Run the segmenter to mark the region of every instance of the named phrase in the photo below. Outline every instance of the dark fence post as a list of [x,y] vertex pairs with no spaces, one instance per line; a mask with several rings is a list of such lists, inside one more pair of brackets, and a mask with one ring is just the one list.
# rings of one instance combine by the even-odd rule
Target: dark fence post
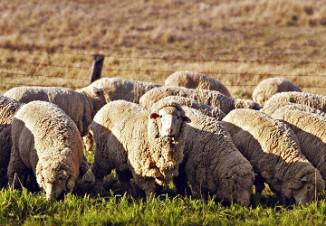
[[90,72],[89,76],[90,82],[91,83],[96,80],[100,78],[101,76],[102,69],[104,60],[104,55],[98,54],[94,54],[93,57],[93,61]]

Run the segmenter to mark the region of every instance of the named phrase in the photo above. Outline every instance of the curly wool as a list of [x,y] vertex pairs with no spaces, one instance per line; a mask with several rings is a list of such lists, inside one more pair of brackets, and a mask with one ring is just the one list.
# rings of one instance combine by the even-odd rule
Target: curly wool
[[178,166],[183,157],[183,144],[184,139],[180,136],[175,139],[181,141],[176,144],[172,144],[170,139],[160,137],[156,120],[150,120],[149,117],[150,112],[139,105],[129,102],[120,100],[111,102],[104,106],[96,115],[90,127],[90,131],[96,143],[96,150],[94,163],[92,167],[92,171],[96,179],[100,180],[109,173],[112,169],[116,169],[118,176],[123,174],[127,171],[131,171],[134,183],[148,195],[155,192],[158,186],[167,184],[174,176],[178,175]]
[[229,91],[228,90],[222,83],[215,79],[211,78],[207,75],[200,73],[188,71],[179,71],[175,72],[166,78],[165,82],[165,86],[173,86],[189,88],[194,89],[202,89],[219,91],[221,93],[227,96],[231,96]]
[[208,116],[216,118],[218,120],[222,120],[225,115],[225,113],[221,110],[215,107],[212,107],[208,105],[204,104],[202,104],[192,99],[184,97],[178,96],[169,96],[159,100],[159,101],[153,104],[152,109],[158,109],[162,106],[177,105],[186,106],[195,109]]
[[[52,183],[53,188],[58,189],[66,189],[71,192],[73,189],[80,172],[80,168],[83,157],[82,144],[82,139],[78,130],[74,122],[59,108],[53,104],[41,101],[33,101],[19,108],[14,118],[12,124],[12,140],[13,142],[11,156],[8,168],[8,173],[9,183],[13,184],[16,173],[23,183],[25,183],[24,176],[25,172],[32,172],[36,177],[38,184],[41,189],[46,190],[45,185],[47,183]],[[65,188],[58,188],[58,173],[65,171],[65,178],[67,185],[64,184]],[[48,197],[53,197],[52,193],[50,194],[46,191]]]
[[[261,112],[255,111],[248,109],[238,109],[232,111],[223,119],[226,128],[230,133],[235,144],[242,153],[250,162],[254,168],[256,173],[268,183],[271,189],[283,199],[289,199],[294,198],[299,203],[305,203],[313,200],[314,196],[313,190],[302,195],[300,189],[305,189],[305,184],[310,184],[315,187],[315,178],[317,183],[316,190],[318,193],[324,189],[324,183],[318,170],[314,168],[301,152],[299,142],[293,131],[285,124],[278,121]],[[256,180],[257,185],[263,182]]]
[[93,87],[101,89],[103,89],[104,93],[107,95],[108,101],[121,100],[125,100],[131,102],[138,103],[141,96],[151,89],[160,86],[159,84],[149,82],[130,80],[118,77],[113,77],[109,78],[102,78],[95,81],[88,86],[89,87]]
[[302,152],[307,158],[320,172],[324,180],[326,181],[326,135],[325,131],[326,125],[326,118],[315,114],[298,110],[292,110],[287,106],[286,106],[279,109],[272,114],[272,117],[281,120],[289,125],[296,135],[299,141],[301,148]]
[[272,78],[265,79],[261,81],[260,81],[258,85],[255,88],[252,95],[253,100],[255,101],[262,106],[263,106],[266,101],[275,94],[277,93],[291,91],[296,91],[301,92],[301,89],[290,81],[284,78],[280,77],[274,77]]
[[222,123],[195,110],[187,107],[183,107],[187,117],[191,119],[191,123],[187,124],[183,130],[186,135],[186,142],[184,154],[184,159],[179,168],[179,176],[174,179],[177,190],[182,193],[186,190],[195,198],[206,198],[210,195],[218,199],[230,202],[234,201],[243,205],[249,205],[249,199],[254,179],[254,173],[251,165],[242,155],[233,143],[230,135],[223,127]]
[[275,111],[281,107],[292,103],[297,104],[302,104],[317,109],[326,113],[326,96],[309,93],[299,92],[284,92],[273,95],[267,102],[266,101],[262,111],[270,115],[274,113]]
[[140,99],[140,104],[146,108],[150,108],[154,103],[163,98],[169,96],[178,96],[190,98],[195,100],[202,104],[206,104],[212,107],[217,108],[221,110],[226,114],[235,108],[240,107],[246,107],[256,109],[260,109],[259,105],[253,101],[249,100],[236,99],[231,97],[226,96],[217,91],[207,90],[197,90],[178,87],[157,87],[159,88],[154,88],[143,95]]
[[13,118],[15,114],[22,105],[22,104],[10,98],[0,95],[0,188],[5,186],[7,183],[7,169],[10,157],[11,143],[11,125]]
[[4,97],[5,96],[12,98],[22,103],[27,103],[35,100],[39,100],[48,102],[53,103],[60,107],[76,124],[78,128],[82,135],[85,135],[94,115],[106,102],[103,92],[102,90],[95,91],[88,88],[83,89],[76,91],[70,89],[58,87],[29,87],[19,87],[13,88],[4,93]]

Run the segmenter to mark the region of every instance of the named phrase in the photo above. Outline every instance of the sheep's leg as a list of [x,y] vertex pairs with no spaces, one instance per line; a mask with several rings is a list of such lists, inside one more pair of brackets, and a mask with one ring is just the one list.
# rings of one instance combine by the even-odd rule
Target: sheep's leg
[[25,185],[26,175],[27,177],[26,172],[28,172],[28,169],[27,169],[19,155],[19,153],[15,145],[13,145],[11,151],[11,155],[8,167],[8,171],[7,176],[8,174],[8,180],[9,186],[11,186],[16,189],[17,189],[21,188],[24,183]]
[[147,178],[139,177],[135,177],[135,182],[138,187],[142,189],[145,193],[146,198],[147,200],[154,195],[158,193],[157,192],[159,189],[159,187],[155,182],[153,178]]

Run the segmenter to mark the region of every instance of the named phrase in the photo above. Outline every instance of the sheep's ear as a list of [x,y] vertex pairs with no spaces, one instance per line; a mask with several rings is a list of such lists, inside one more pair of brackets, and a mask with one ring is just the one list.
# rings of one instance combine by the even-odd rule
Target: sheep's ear
[[309,177],[305,176],[301,178],[301,182],[308,182],[308,178]]
[[98,88],[94,87],[93,88],[93,93],[97,96],[103,96],[104,94],[104,93],[103,89]]
[[153,113],[150,114],[150,119],[156,119],[160,117],[158,113],[153,112]]
[[183,120],[184,122],[189,123],[191,122],[191,119],[185,116],[184,115]]

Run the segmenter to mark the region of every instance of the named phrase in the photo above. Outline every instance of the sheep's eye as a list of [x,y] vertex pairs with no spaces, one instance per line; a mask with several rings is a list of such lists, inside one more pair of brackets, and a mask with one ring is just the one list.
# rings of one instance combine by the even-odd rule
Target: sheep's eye
[[311,190],[313,188],[311,186],[307,186],[307,190]]

